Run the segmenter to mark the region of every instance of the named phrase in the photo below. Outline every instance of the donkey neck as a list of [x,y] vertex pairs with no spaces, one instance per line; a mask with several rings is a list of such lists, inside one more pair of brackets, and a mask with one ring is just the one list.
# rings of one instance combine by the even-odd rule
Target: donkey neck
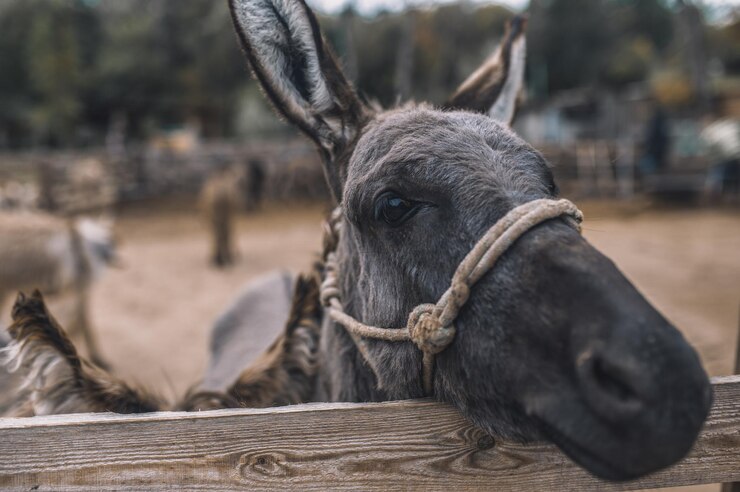
[[[375,368],[375,373],[365,360],[354,341],[345,328],[334,322],[325,314],[323,318],[320,348],[320,365],[317,387],[316,399],[322,401],[382,401],[420,397],[424,394],[418,372],[422,361],[419,353],[411,343],[364,340],[366,349]],[[395,302],[378,301],[366,268],[360,263],[361,252],[357,250],[350,230],[345,230],[336,247],[339,266],[338,283],[345,312],[359,320],[368,321],[384,326],[398,326],[404,322],[408,311],[413,305],[413,299],[402,299]]]
[[[319,361],[320,365],[317,386],[317,401],[347,401],[351,402],[382,401],[387,399],[386,393],[378,388],[378,382],[372,371],[367,365],[351,337],[343,327],[323,314]],[[345,309],[356,315],[361,311],[362,297],[356,295],[356,287],[359,280],[359,264],[342,241],[336,247],[340,258],[341,272],[339,278],[339,282]]]
[[357,348],[345,329],[325,316],[323,320],[319,357],[320,363],[315,397],[315,401],[369,402],[376,401],[385,401],[389,399],[384,391],[378,388],[377,381],[371,369],[367,366]]

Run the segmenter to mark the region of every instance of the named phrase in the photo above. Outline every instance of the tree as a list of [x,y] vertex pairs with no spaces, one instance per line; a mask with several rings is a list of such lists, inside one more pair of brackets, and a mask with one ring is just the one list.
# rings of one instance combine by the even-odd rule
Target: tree
[[607,9],[609,1],[605,0],[532,0],[530,8],[529,39],[530,52],[529,63],[535,72],[542,71],[546,72],[545,91],[550,93],[597,82],[607,62],[611,38],[612,21],[608,16]]
[[33,105],[31,86],[26,54],[27,48],[27,36],[34,13],[35,1],[24,2],[16,1],[0,4],[0,73],[4,75],[0,79],[0,145],[20,145],[26,142],[31,126],[29,115]]
[[35,101],[32,116],[39,143],[55,146],[74,140],[78,133],[84,108],[82,102],[86,74],[94,62],[95,56],[90,50],[94,44],[89,42],[83,34],[89,35],[95,32],[96,20],[85,3],[80,0],[48,0],[39,4],[30,20],[29,38],[27,42],[26,59],[29,80]]

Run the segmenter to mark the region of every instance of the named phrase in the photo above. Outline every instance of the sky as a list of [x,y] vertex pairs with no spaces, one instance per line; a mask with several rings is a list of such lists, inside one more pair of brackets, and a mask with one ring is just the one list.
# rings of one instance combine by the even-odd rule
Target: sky
[[[427,5],[437,3],[449,3],[457,0],[309,0],[308,3],[314,7],[326,13],[335,13],[340,11],[352,1],[354,1],[359,11],[365,14],[372,14],[381,9],[397,10],[401,8],[406,4],[421,5]],[[524,7],[528,4],[528,0],[467,0],[473,3],[494,3],[503,4],[515,9],[520,9]],[[723,9],[736,8],[740,8],[740,0],[701,0],[702,3],[712,7],[720,7]]]

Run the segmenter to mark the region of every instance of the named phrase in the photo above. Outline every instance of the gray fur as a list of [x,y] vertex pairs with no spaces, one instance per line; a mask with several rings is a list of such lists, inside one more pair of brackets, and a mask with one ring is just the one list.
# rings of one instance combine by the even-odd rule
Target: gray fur
[[[17,375],[9,373],[3,364],[0,364],[0,415],[4,415],[18,399],[17,396],[21,382],[21,378]],[[6,328],[0,322],[0,354],[2,350],[10,343],[10,339],[6,332]]]
[[[552,220],[533,228],[503,255],[494,269],[482,278],[455,322],[457,337],[435,360],[434,397],[457,407],[468,419],[488,432],[524,440],[548,438],[594,474],[613,479],[632,478],[674,463],[688,452],[708,412],[712,390],[696,354],[679,334],[637,291],[612,264],[562,221]],[[443,111],[426,105],[410,105],[387,112],[349,105],[337,105],[355,140],[336,142],[332,153],[322,144],[327,177],[340,203],[344,224],[337,249],[341,298],[345,311],[364,323],[384,327],[403,326],[414,305],[436,301],[448,286],[454,270],[476,241],[511,208],[531,200],[555,197],[557,190],[546,162],[538,152],[504,126],[483,115],[465,111]],[[320,372],[315,399],[337,401],[371,401],[422,397],[421,354],[412,344],[368,340],[369,356],[380,371],[377,380],[342,327],[324,318],[320,349]],[[501,51],[515,58],[495,57],[450,99],[448,107],[510,117],[521,80],[522,71],[524,19],[513,20]],[[298,63],[292,71],[253,43],[269,39],[263,31],[286,29],[286,23],[251,23],[250,19],[280,12],[288,18],[287,29],[296,21],[289,14],[303,11],[310,26],[312,15],[303,1],[232,0],[236,24],[254,71],[280,112],[291,116],[291,101],[281,101],[282,86],[263,74],[300,73],[312,81],[316,77]],[[375,213],[388,191],[414,207],[415,216],[393,225]],[[293,44],[292,61],[328,57],[316,28],[312,43]],[[333,80],[332,93],[354,93],[335,65],[322,65],[323,80]],[[316,140],[305,119],[292,121]],[[303,30],[290,34],[306,41]]]
[[21,290],[38,289],[49,295],[67,292],[75,292],[74,321],[69,324],[72,332],[82,332],[93,360],[104,365],[88,315],[89,293],[93,284],[116,259],[115,244],[112,234],[112,224],[107,221],[84,218],[66,219],[40,212],[17,213],[0,211],[0,309],[9,308],[5,302]]
[[210,347],[210,361],[201,388],[210,391],[225,391],[239,376],[247,365],[258,357],[284,329],[291,306],[293,275],[287,272],[280,271],[270,273],[249,282],[228,308],[220,316],[212,328]]
[[301,130],[318,145],[325,164],[326,175],[334,197],[339,198],[343,170],[327,165],[340,157],[355,138],[360,125],[368,116],[369,111],[360,100],[340,69],[331,50],[327,47],[314,15],[303,0],[229,0],[235,27],[253,72],[277,110]]
[[[591,471],[607,478],[629,478],[673,463],[688,451],[709,409],[711,390],[698,358],[677,330],[652,308],[612,264],[562,221],[540,224],[519,240],[476,286],[456,322],[457,334],[454,343],[437,357],[434,384],[435,398],[451,403],[476,424],[491,433],[522,440],[550,438]],[[385,327],[402,326],[415,306],[436,301],[448,286],[455,269],[477,240],[510,209],[530,200],[555,197],[556,188],[544,158],[511,131],[483,115],[465,112],[443,112],[424,106],[411,106],[378,115],[363,131],[350,160],[343,192],[344,226],[338,246],[341,296],[346,312],[365,323]],[[343,401],[373,401],[422,397],[421,353],[412,345],[368,340],[368,351],[379,374],[376,380],[343,328],[325,319],[321,342],[322,361],[316,398]],[[415,202],[428,204],[402,226],[390,228],[373,215],[376,198],[387,189]]]
[[[348,224],[339,246],[343,287],[343,301],[348,312],[364,322],[377,326],[403,326],[410,311],[420,303],[435,302],[446,289],[458,263],[490,225],[492,219],[501,216],[512,207],[530,200],[551,196],[554,189],[551,174],[543,158],[507,128],[484,116],[466,112],[441,112],[427,106],[410,106],[382,114],[366,127],[350,162],[342,207]],[[367,371],[359,358],[348,360],[326,357],[325,378],[343,377],[344,381],[332,381],[328,396],[332,400],[369,400],[400,399],[423,396],[419,372],[406,370],[420,364],[420,353],[409,344],[399,346],[378,342],[369,342],[382,367],[388,368],[387,377],[374,389],[375,382],[368,380],[364,386],[350,383],[349,378]],[[434,222],[436,217],[427,217],[428,227],[405,233],[418,235],[418,249],[407,237],[378,241],[378,230],[369,230],[364,226],[372,221],[372,199],[385,189],[392,189],[412,199],[443,201],[454,210],[455,216],[449,218],[449,222],[465,222],[465,227],[456,234]],[[344,346],[331,348],[331,353],[353,353],[352,344],[342,328],[328,328],[322,338],[327,350],[341,340]],[[430,209],[420,212],[427,216],[436,212]],[[399,248],[399,239],[406,243],[407,247]]]
[[[290,110],[307,120],[313,119],[312,110],[321,113],[330,109],[333,103],[331,94],[321,69],[318,53],[313,48],[313,31],[300,3],[288,0],[275,0],[271,2],[264,0],[252,0],[237,3],[234,11],[239,23],[250,25],[249,35],[257,57],[267,60],[264,66],[272,69],[265,73],[274,85],[280,97],[291,105]],[[308,91],[298,87],[292,79],[292,70],[290,52],[294,49],[305,54]],[[279,25],[284,28],[275,28]]]
[[6,416],[15,413],[11,409],[18,405],[18,401],[26,399],[28,395],[20,389],[23,379],[20,375],[9,373],[4,366],[0,366],[0,416]]
[[523,36],[512,44],[511,65],[508,74],[500,95],[487,114],[493,119],[509,125],[513,122],[516,111],[516,100],[523,89],[524,73],[526,66],[526,40]]

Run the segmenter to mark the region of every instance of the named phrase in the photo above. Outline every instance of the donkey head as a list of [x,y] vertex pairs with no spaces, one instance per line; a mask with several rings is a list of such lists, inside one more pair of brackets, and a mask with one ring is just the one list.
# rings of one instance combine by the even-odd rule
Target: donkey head
[[[346,312],[374,326],[403,326],[413,306],[436,301],[447,288],[457,265],[474,244],[505,213],[524,202],[557,195],[552,175],[543,157],[509,129],[524,76],[524,20],[513,20],[499,50],[459,88],[443,109],[414,104],[384,112],[364,104],[347,81],[321,35],[314,15],[302,0],[230,0],[234,22],[251,67],[274,107],[318,145],[329,185],[342,210],[344,226],[337,249],[340,266],[340,288]],[[476,286],[456,322],[455,342],[436,358],[434,397],[455,405],[467,418],[489,432],[521,440],[548,438],[579,463],[598,476],[615,479],[635,477],[675,462],[689,450],[708,412],[712,391],[696,354],[677,331],[637,291],[614,265],[561,220],[550,220],[527,232]],[[367,347],[378,377],[371,374],[341,328],[329,327],[322,342],[337,349],[324,363],[338,369],[328,385],[328,398],[363,400],[396,399],[422,396],[421,355],[412,344],[369,341]]]

